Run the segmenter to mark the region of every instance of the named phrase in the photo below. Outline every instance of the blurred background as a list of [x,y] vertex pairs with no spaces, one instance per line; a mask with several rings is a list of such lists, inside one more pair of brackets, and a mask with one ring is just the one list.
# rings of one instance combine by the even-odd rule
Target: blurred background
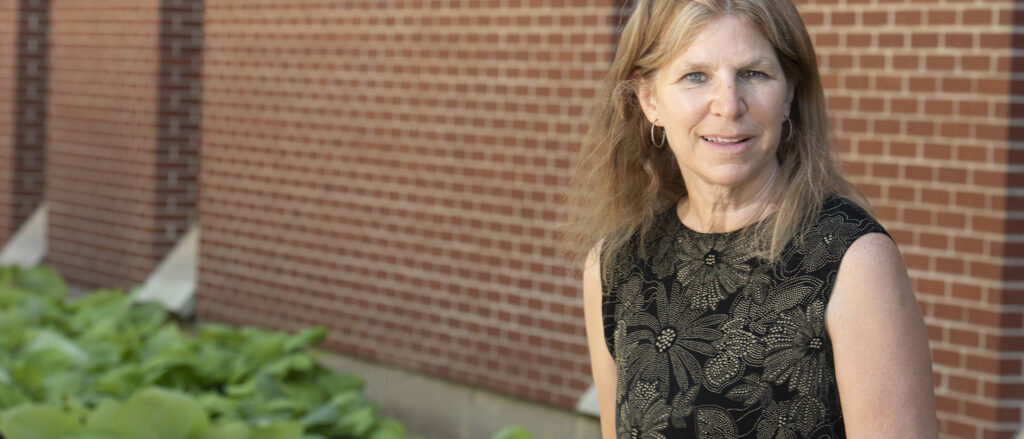
[[[579,275],[557,252],[562,199],[577,154],[588,106],[608,66],[631,1],[608,0],[0,0],[0,236],[5,244],[0,262],[54,266],[78,289],[142,286],[143,294],[195,319],[294,331],[312,325],[329,326],[326,363],[363,374],[368,392],[415,433],[437,438],[479,438],[509,423],[522,425],[540,438],[588,438],[598,434],[584,333]],[[795,0],[817,48],[844,173],[857,183],[903,251],[929,331],[942,438],[1014,438],[1021,429],[1024,385],[1024,2],[1009,0]]]

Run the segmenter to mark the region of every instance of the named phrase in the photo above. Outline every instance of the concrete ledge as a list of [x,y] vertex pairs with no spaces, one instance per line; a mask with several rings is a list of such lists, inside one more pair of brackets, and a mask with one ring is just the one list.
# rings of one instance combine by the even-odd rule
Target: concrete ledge
[[423,435],[426,439],[488,439],[504,427],[519,426],[531,432],[536,439],[600,439],[600,426],[596,418],[547,406],[522,401],[492,392],[471,387],[335,354],[322,352],[319,358],[322,364],[335,370],[357,374],[366,381],[365,395],[380,405],[382,415],[393,417],[405,424],[410,435]]

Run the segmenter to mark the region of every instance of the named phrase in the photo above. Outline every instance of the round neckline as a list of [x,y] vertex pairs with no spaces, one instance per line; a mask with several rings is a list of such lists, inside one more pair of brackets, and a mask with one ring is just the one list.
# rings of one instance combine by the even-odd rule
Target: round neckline
[[758,220],[737,229],[731,231],[719,232],[702,232],[692,229],[683,222],[679,215],[676,205],[673,205],[667,210],[670,217],[677,225],[679,229],[694,235],[708,237],[724,237],[740,233],[758,225],[772,216],[774,212]]

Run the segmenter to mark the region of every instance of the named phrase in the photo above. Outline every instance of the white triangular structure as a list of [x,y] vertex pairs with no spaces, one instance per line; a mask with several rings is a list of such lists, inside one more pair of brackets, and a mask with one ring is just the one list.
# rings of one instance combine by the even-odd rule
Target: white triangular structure
[[582,413],[595,416],[599,416],[599,406],[595,386],[592,384],[577,401],[576,411]]
[[155,269],[141,288],[133,293],[138,301],[155,302],[162,304],[166,309],[183,317],[190,317],[194,310],[194,294],[197,288],[198,271],[199,230],[197,225],[192,225],[188,231],[178,242],[174,248]]
[[9,240],[0,253],[0,265],[19,265],[27,268],[41,264],[45,257],[47,250],[46,232],[47,226],[47,205],[43,201]]

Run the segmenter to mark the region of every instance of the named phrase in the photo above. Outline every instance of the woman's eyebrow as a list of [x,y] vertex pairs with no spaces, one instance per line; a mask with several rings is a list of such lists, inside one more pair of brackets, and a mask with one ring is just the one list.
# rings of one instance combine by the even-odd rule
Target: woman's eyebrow
[[[745,70],[754,68],[765,69],[772,68],[775,64],[769,58],[759,57],[737,64],[740,66],[737,70]],[[710,69],[710,64],[705,62],[693,62],[680,65],[680,70],[688,72],[693,71],[706,71]]]
[[766,58],[758,58],[751,60],[742,65],[741,69],[761,68],[764,69],[773,67],[774,63],[770,59]]

